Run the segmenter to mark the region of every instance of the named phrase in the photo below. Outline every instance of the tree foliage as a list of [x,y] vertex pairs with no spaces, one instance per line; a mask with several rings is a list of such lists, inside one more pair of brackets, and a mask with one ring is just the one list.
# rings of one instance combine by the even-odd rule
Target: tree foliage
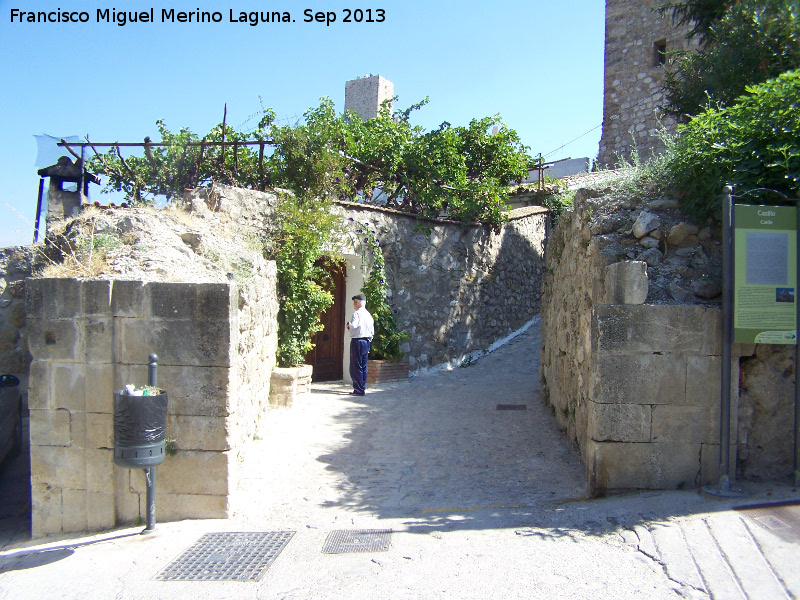
[[[443,211],[464,222],[480,221],[496,225],[503,221],[508,183],[526,177],[530,159],[516,132],[502,123],[499,115],[473,120],[466,126],[452,126],[447,122],[429,133],[409,122],[411,114],[426,104],[427,99],[393,115],[386,104],[375,119],[363,120],[355,113],[337,114],[330,99],[322,99],[319,106],[305,112],[303,121],[294,125],[276,125],[273,111],[267,110],[255,131],[240,133],[222,123],[201,139],[186,128],[173,135],[160,120],[157,125],[165,146],[148,148],[147,155],[123,158],[117,148],[93,157],[88,167],[94,172],[104,174],[108,181],[106,190],[123,191],[130,202],[150,203],[156,195],[180,199],[184,190],[215,181],[248,188],[287,187],[300,195],[381,204],[421,216],[437,216]],[[267,149],[265,158],[261,159],[262,145],[244,145],[244,142],[262,142]],[[223,142],[228,145],[189,145],[201,142]]]
[[800,68],[800,22],[797,4],[794,0],[742,0],[724,2],[713,0],[701,0],[693,2],[668,3],[679,22],[693,19],[696,25],[692,31],[699,34],[703,42],[700,50],[685,52],[673,57],[673,68],[666,71],[665,88],[668,101],[667,110],[682,118],[699,113],[709,106],[728,106],[745,92],[746,86],[761,83],[789,70]]
[[673,148],[670,169],[686,210],[701,219],[711,215],[717,216],[720,212],[719,196],[724,185],[733,183],[742,193],[755,188],[769,188],[777,190],[792,198],[800,193],[800,70],[794,70],[756,86],[748,87],[746,93],[730,106],[708,109],[680,128]]
[[326,254],[331,243],[341,230],[339,219],[324,202],[309,200],[286,193],[278,207],[278,238],[269,242],[267,253],[276,263],[280,306],[278,316],[278,344],[277,359],[278,365],[284,367],[302,364],[307,354],[313,347],[312,336],[323,329],[320,315],[332,305],[334,298],[330,290],[330,280],[328,274],[319,264],[319,258]]
[[677,26],[691,25],[692,29],[688,32],[688,37],[699,37],[701,44],[706,44],[712,26],[723,16],[735,0],[689,0],[676,2],[666,2],[656,9],[663,15],[668,12],[672,13],[673,20]]

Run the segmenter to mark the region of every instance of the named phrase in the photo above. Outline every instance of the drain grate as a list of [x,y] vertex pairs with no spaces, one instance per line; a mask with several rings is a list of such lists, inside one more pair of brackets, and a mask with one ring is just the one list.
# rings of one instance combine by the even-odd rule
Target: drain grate
[[735,509],[753,522],[770,531],[785,541],[792,543],[800,543],[800,503],[790,502],[739,507]]
[[328,536],[322,551],[323,553],[332,554],[358,552],[377,552],[388,551],[390,544],[390,536],[392,529],[387,530],[336,530],[331,532]]
[[258,581],[289,542],[295,532],[291,531],[277,532],[237,532],[209,533],[204,535],[157,575],[154,579],[168,581]]
[[527,410],[527,404],[498,404],[495,410]]

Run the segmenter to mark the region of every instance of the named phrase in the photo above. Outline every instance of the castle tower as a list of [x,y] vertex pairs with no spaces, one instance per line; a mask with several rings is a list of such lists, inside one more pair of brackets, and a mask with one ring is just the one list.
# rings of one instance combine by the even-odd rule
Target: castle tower
[[662,17],[653,8],[661,3],[657,0],[606,0],[603,125],[598,158],[600,165],[613,167],[620,157],[630,160],[632,148],[636,149],[640,158],[645,159],[663,149],[663,143],[654,135],[662,125],[672,132],[678,124],[674,118],[666,116],[658,109],[666,102],[662,86],[670,52],[696,46],[696,42],[685,39],[690,26],[676,27],[669,12]]
[[[359,114],[365,121],[376,117],[383,101],[392,99],[394,95],[394,87],[392,82],[379,75],[370,75],[362,78],[347,81],[345,87],[345,110],[352,110]],[[392,105],[390,101],[389,108],[391,113]]]

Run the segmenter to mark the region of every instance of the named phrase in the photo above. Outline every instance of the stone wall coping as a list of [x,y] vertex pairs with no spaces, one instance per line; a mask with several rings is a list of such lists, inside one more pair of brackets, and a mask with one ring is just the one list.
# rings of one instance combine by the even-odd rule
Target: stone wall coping
[[[430,217],[416,215],[396,209],[384,207],[363,203],[344,201],[336,201],[337,204],[346,208],[354,208],[361,209],[406,217],[410,219],[438,223],[448,225],[454,225],[466,227],[483,227],[485,224],[474,222],[465,225],[456,220]],[[533,206],[513,209],[509,211],[509,221],[519,220],[535,214],[548,214],[550,209],[540,206]]]

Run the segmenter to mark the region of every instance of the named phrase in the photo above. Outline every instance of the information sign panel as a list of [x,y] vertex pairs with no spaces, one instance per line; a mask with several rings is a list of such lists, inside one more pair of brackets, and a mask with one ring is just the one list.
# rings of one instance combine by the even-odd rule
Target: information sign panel
[[797,207],[772,206],[734,205],[734,343],[797,344],[796,306],[797,276],[797,211]]

